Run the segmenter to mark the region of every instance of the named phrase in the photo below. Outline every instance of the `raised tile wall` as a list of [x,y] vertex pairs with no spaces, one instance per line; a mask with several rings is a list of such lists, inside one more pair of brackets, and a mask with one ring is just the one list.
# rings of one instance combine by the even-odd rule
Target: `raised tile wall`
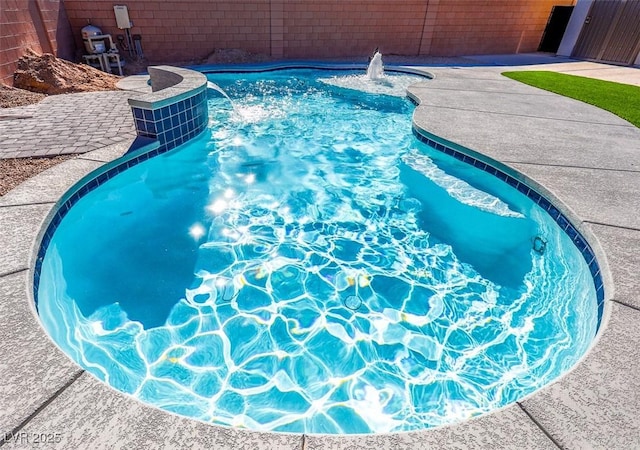
[[156,109],[147,109],[140,107],[131,107],[138,136],[148,137],[159,141],[161,150],[168,150],[176,147],[195,137],[205,129],[208,121],[207,96],[206,91],[201,89],[198,93],[172,104]]
[[158,140],[160,152],[172,149],[184,143],[198,135],[206,128],[208,121],[207,90],[207,80],[204,75],[190,70],[165,66],[149,67],[152,86],[161,85],[162,89],[158,90],[154,87],[155,92],[134,97],[129,100],[138,136]]

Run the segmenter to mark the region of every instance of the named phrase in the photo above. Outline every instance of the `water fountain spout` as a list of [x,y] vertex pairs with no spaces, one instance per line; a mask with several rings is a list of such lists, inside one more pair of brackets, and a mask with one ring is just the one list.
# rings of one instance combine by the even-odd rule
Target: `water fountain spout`
[[231,98],[229,96],[221,87],[214,83],[208,80],[207,85],[208,89],[214,90],[215,91],[219,93],[230,102],[233,109],[235,110],[235,105]]
[[371,59],[367,71],[367,77],[371,80],[379,80],[384,78],[384,68],[382,60],[382,56],[377,50]]

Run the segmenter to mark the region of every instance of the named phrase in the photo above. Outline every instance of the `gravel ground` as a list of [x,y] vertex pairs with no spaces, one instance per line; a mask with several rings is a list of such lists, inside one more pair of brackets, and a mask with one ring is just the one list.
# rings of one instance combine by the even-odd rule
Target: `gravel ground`
[[28,158],[6,159],[0,159],[0,196],[2,196],[21,183],[31,177],[51,167],[75,156],[76,155],[63,155],[59,156],[44,158]]
[[40,101],[46,97],[46,95],[32,92],[21,89],[0,85],[0,108],[10,108],[20,106],[24,106],[36,103]]

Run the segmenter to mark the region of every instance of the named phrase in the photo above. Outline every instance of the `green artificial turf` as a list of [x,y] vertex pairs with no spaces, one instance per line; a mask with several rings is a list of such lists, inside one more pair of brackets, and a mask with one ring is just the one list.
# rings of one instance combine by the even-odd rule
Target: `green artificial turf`
[[611,112],[640,128],[640,87],[612,82],[546,71],[515,71],[511,72],[503,72],[502,75],[520,82],[588,103]]

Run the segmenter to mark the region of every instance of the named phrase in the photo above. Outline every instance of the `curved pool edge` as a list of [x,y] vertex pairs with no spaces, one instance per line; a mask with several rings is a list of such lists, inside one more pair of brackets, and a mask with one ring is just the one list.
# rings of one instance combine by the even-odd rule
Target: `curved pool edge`
[[[143,153],[148,154],[158,147],[156,143],[108,162],[88,174],[78,174],[78,181],[70,188],[61,194],[60,200],[51,206],[46,216],[40,221],[41,227],[31,241],[31,252],[27,274],[24,280],[26,299],[31,313],[30,318],[38,328],[38,339],[45,341],[50,348],[50,358],[70,369],[70,373],[64,383],[46,403],[54,401],[59,404],[57,411],[52,410],[38,414],[42,422],[34,421],[34,428],[39,423],[46,423],[53,427],[66,427],[70,422],[79,428],[77,445],[72,445],[67,448],[85,448],[87,432],[102,435],[102,443],[108,448],[121,444],[123,440],[132,445],[146,445],[150,442],[163,443],[156,438],[167,432],[166,427],[189,431],[190,435],[181,437],[180,444],[196,448],[210,448],[211,442],[215,442],[216,448],[227,449],[250,448],[307,450],[312,449],[369,449],[375,446],[394,449],[418,449],[428,444],[447,449],[447,443],[454,441],[464,441],[470,444],[482,441],[486,429],[492,429],[495,438],[499,436],[499,441],[492,442],[490,448],[496,448],[496,442],[510,442],[509,449],[514,442],[520,447],[533,444],[543,449],[547,438],[538,434],[538,430],[516,404],[511,404],[497,410],[460,422],[423,430],[408,432],[344,435],[298,434],[275,432],[266,432],[215,425],[179,415],[142,402],[131,396],[112,388],[73,362],[49,337],[39,320],[35,306],[33,283],[37,257],[41,249],[41,240],[61,204],[78,193],[92,180],[109,169],[126,166],[128,161]],[[118,416],[118,437],[102,434],[101,422]],[[85,418],[86,408],[91,410],[90,419]],[[75,418],[69,422],[69,415]]]
[[637,143],[640,139],[640,130],[627,122],[593,106],[521,84],[500,75],[506,68],[448,69],[430,68],[435,75],[431,83],[410,87],[414,101],[421,104],[414,112],[413,124],[424,131],[438,136],[441,142],[462,142],[456,148],[473,156],[493,161],[506,173],[517,173],[532,186],[562,207],[562,211],[590,243],[601,265],[606,292],[601,326],[589,349],[571,369],[553,382],[516,403],[535,424],[561,448],[626,448],[636,446],[640,423],[636,411],[640,398],[640,382],[632,373],[640,369],[639,300],[634,276],[640,267],[640,220],[632,211],[637,209],[638,178],[631,172],[639,158]]
[[[41,219],[38,233],[31,239],[31,252],[24,282],[27,303],[31,313],[31,318],[37,327],[38,339],[43,340],[51,348],[49,352],[50,358],[68,368],[70,372],[63,385],[55,391],[47,403],[53,400],[62,404],[58,412],[50,411],[48,415],[39,414],[41,420],[59,427],[67,426],[68,418],[60,420],[59,413],[63,411],[76,417],[75,425],[83,430],[78,436],[77,446],[72,444],[69,448],[85,448],[87,428],[100,434],[100,424],[103,419],[114,416],[120,417],[119,426],[127,429],[134,428],[135,432],[123,431],[129,445],[147,445],[161,436],[167,426],[177,429],[188,430],[194,435],[182,438],[179,443],[195,448],[208,448],[213,440],[217,448],[228,449],[248,448],[281,449],[340,449],[344,448],[369,449],[373,447],[406,449],[421,448],[426,442],[443,449],[457,435],[476,443],[487,429],[500,428],[501,441],[518,433],[520,445],[538,443],[542,446],[545,441],[528,422],[527,417],[513,404],[468,420],[430,429],[407,432],[368,434],[334,435],[267,432],[216,425],[179,415],[142,402],[136,398],[112,388],[73,362],[49,337],[41,323],[36,309],[33,283],[38,257],[42,249],[42,238],[60,210],[60,206],[72,199],[101,174],[120,168],[128,169],[128,163],[136,158],[146,160],[158,147],[158,143],[153,143],[105,163],[100,167],[86,174],[78,173],[77,181],[60,195],[60,200],[50,206],[46,215]],[[122,444],[123,435],[122,431],[116,441],[110,434],[102,442],[108,448]],[[92,410],[91,419],[87,419],[83,414],[74,415],[74,408],[79,404]]]
[[[614,298],[615,288],[612,275],[607,257],[597,236],[573,210],[563,202],[561,198],[544,185],[507,164],[503,163],[484,154],[438,136],[427,130],[427,124],[418,124],[415,119],[418,109],[427,107],[421,106],[422,100],[420,93],[411,92],[411,86],[406,94],[416,106],[413,121],[413,133],[421,141],[441,152],[487,172],[502,180],[529,198],[544,210],[561,228],[571,239],[590,269],[596,291],[598,305],[598,321],[595,334],[587,350],[572,367],[550,382],[515,402],[519,406],[525,401],[537,395],[540,391],[558,383],[576,369],[588,356],[600,339],[612,313],[610,303]],[[588,245],[585,249],[577,243],[575,233]],[[596,262],[597,266],[592,270],[590,261]],[[487,416],[500,410],[487,412]]]
[[[597,337],[604,316],[607,300],[613,299],[613,278],[609,270],[606,257],[594,235],[585,227],[581,219],[551,191],[543,185],[506,164],[500,162],[480,153],[440,137],[422,128],[413,121],[413,134],[421,141],[441,152],[451,156],[467,164],[471,165],[496,177],[529,198],[546,212],[572,241],[575,247],[579,250],[590,270],[596,292],[598,311]],[[417,103],[416,110],[420,107],[420,99],[410,92],[413,100]]]
[[[46,348],[46,362],[40,366],[41,371],[50,371],[64,372],[53,386],[35,386],[35,391],[44,390],[48,398],[17,426],[10,429],[0,429],[0,443],[24,440],[42,432],[23,432],[23,428],[36,415],[55,424],[42,429],[49,433],[59,433],[65,448],[83,449],[90,445],[100,448],[114,448],[120,446],[125,439],[132,448],[161,447],[168,445],[164,435],[169,429],[189,431],[183,436],[174,437],[175,446],[180,447],[233,449],[242,448],[299,449],[303,438],[300,434],[266,432],[214,425],[179,415],[142,402],[132,396],[114,389],[71,360],[49,336],[38,317],[33,282],[44,237],[51,224],[55,222],[61,206],[78,195],[93,180],[110,170],[127,169],[132,161],[141,162],[150,158],[159,145],[156,141],[140,147],[133,141],[126,149],[120,144],[109,146],[123,150],[120,155],[110,160],[106,157],[101,166],[87,173],[71,170],[64,171],[72,185],[60,193],[60,198],[57,202],[46,205],[41,216],[35,219],[39,225],[35,235],[26,236],[30,249],[27,259],[27,268],[16,273],[18,285],[25,288],[26,302],[19,303],[27,309],[26,318],[35,328],[29,341],[43,343]],[[72,411],[78,403],[97,408],[98,412],[86,417],[82,414],[77,416],[74,425],[85,430],[80,433],[56,431],[68,427],[68,418],[59,421],[59,413]],[[102,424],[112,417],[120,417],[118,432],[123,424],[128,429],[122,434],[114,436]],[[54,400],[67,403],[58,412],[50,411],[52,415],[42,417],[41,410]],[[90,434],[107,431],[107,435],[89,444],[86,439],[87,428]],[[6,291],[4,276],[0,276],[0,295]],[[59,168],[69,165],[72,160],[60,163]],[[29,389],[38,382],[29,382]],[[43,178],[40,174],[32,179]]]
[[[368,64],[362,63],[352,63],[323,61],[303,60],[301,61],[276,61],[263,63],[234,65],[230,64],[226,65],[222,64],[212,65],[196,65],[188,66],[189,69],[205,73],[255,73],[295,69],[349,70],[359,70],[366,71]],[[402,64],[385,64],[384,69],[391,72],[405,73],[419,75],[429,79],[435,78],[433,74],[423,68]]]
[[[139,163],[163,153],[172,149],[155,142],[129,152],[122,157],[92,172],[83,178],[64,194],[49,215],[49,220],[38,236],[41,240],[34,266],[34,279],[33,300],[36,304],[39,275],[39,268],[49,241],[58,225],[68,210],[84,195],[110,178],[112,174],[117,174]],[[547,203],[545,209],[553,208],[555,204],[562,212],[560,218],[565,211],[572,216],[568,224],[575,233],[578,229],[572,225],[576,221],[575,215],[567,208],[552,194],[543,187],[508,166],[490,158],[482,154],[441,138],[419,127],[414,121],[414,133],[421,140],[441,151],[472,165],[477,161],[481,161],[490,166],[494,166],[498,168],[495,172],[483,169],[525,194],[529,193],[520,189],[519,178],[522,182],[522,186],[528,187],[532,184],[537,185],[538,198],[533,200],[542,205],[541,200]],[[600,273],[600,262],[595,257],[596,251],[593,250],[593,243],[585,240],[579,231],[577,236],[582,244],[586,243],[586,250],[596,264],[596,272]],[[598,299],[599,305],[603,307],[598,314],[598,333],[605,314],[604,307],[604,290]],[[418,104],[416,109],[420,107],[420,98],[412,93],[407,92],[411,99]],[[419,69],[408,73],[419,73],[426,76],[429,74]],[[445,428],[455,426],[462,423],[456,423],[441,426],[436,428]],[[277,66],[277,68],[269,67],[267,71],[284,69],[288,67]],[[589,265],[589,256],[583,254],[585,249],[579,248]],[[482,416],[494,414],[502,410],[497,410],[482,415]],[[166,96],[162,100],[164,104],[172,98]],[[401,435],[407,433],[391,433],[388,435]],[[308,63],[305,67],[316,67]],[[336,69],[335,65],[326,67]],[[575,244],[576,239],[570,235]],[[185,95],[180,93],[180,99]],[[558,218],[552,216],[559,223]],[[510,408],[508,404],[504,409]],[[416,431],[408,433],[421,433]],[[345,69],[351,69],[350,65]]]
[[[279,435],[269,433],[261,440],[248,439],[253,432],[238,430],[228,434],[229,429],[201,424],[193,420],[174,416],[137,403],[84,374],[69,384],[61,384],[55,395],[42,405],[20,429],[26,432],[54,428],[68,430],[68,448],[84,448],[89,442],[103,446],[142,443],[166,443],[171,442],[202,447],[213,444],[225,448],[300,448],[304,445],[307,450],[325,448],[370,448],[375,445],[385,448],[423,448],[431,443],[442,449],[454,443],[476,448],[556,448],[547,433],[562,443],[591,442],[594,446],[597,441],[585,441],[584,430],[565,423],[566,432],[548,431],[546,422],[566,410],[558,400],[555,406],[550,403],[546,411],[529,406],[530,401],[544,395],[539,390],[523,402],[460,424],[420,432],[392,435],[358,436],[307,436],[289,440],[277,439]],[[613,336],[609,335],[597,342],[585,359],[602,358],[613,363],[609,373],[622,365],[632,377],[634,358],[628,361],[622,351],[610,352],[613,341],[630,355],[634,353],[632,344],[640,342],[637,326],[640,322],[636,317],[635,321],[616,318],[613,322]],[[613,428],[613,424],[605,423],[607,431],[593,430],[615,444],[611,448],[624,448],[621,444],[636,435],[638,428],[628,427],[628,421],[626,431]],[[588,409],[597,405],[584,405],[585,397],[580,397],[580,392],[562,386],[565,395],[581,400],[573,408],[575,418],[590,417]],[[597,383],[605,390],[609,387],[614,395],[618,393],[610,378],[602,377]],[[22,274],[5,274],[0,280],[3,294],[9,291],[7,277],[22,278]],[[598,405],[601,415],[619,414],[619,410]],[[629,404],[636,405],[635,396],[630,394],[619,406],[629,409]],[[117,428],[106,430],[99,425],[110,420],[117,420]],[[562,395],[555,386],[561,384],[561,380],[552,386],[544,387],[543,392],[553,387],[556,397]],[[28,287],[18,300],[23,304],[30,293]],[[25,234],[23,238],[36,245],[33,235]],[[601,336],[612,330],[603,323]],[[36,338],[49,340],[41,331]],[[578,372],[585,363],[581,361],[574,372]],[[36,391],[48,388],[37,383]],[[29,282],[27,278],[19,285],[26,287]],[[248,441],[238,440],[236,435],[246,437]],[[620,307],[614,305],[616,316]],[[591,381],[582,379],[588,387]],[[613,308],[608,304],[607,312]],[[175,431],[174,426],[183,431]]]

